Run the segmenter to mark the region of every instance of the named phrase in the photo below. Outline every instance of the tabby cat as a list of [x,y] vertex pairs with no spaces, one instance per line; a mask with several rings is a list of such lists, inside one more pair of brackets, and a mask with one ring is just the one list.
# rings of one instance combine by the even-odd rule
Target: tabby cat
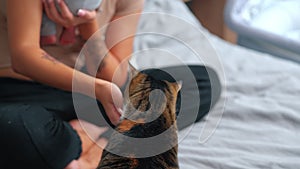
[[[178,169],[177,148],[178,137],[177,136],[177,130],[175,109],[177,96],[178,92],[181,88],[181,83],[172,83],[165,81],[157,80],[150,76],[137,71],[131,66],[131,81],[128,85],[125,93],[125,105],[124,114],[119,122],[110,138],[107,146],[103,153],[101,160],[97,169]],[[141,149],[138,145],[131,140],[120,136],[120,135],[138,139],[141,138],[150,138],[162,134],[164,135],[159,140],[159,147],[170,147],[162,152],[149,156],[141,157],[138,152],[150,153],[148,152],[150,151],[156,152],[158,144],[150,144]]]

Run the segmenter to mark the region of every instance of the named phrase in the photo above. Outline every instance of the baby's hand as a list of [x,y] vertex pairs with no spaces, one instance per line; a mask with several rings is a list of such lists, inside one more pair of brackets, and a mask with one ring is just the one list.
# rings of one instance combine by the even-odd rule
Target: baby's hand
[[62,0],[56,0],[56,1],[60,9],[60,13],[57,9],[55,1],[54,3],[55,0],[41,0],[43,1],[43,5],[47,15],[51,20],[60,25],[67,28],[74,26],[91,21],[91,20],[95,19],[96,15],[96,11],[90,11],[82,9],[79,9],[77,13],[77,16],[74,16],[67,6],[65,2]]

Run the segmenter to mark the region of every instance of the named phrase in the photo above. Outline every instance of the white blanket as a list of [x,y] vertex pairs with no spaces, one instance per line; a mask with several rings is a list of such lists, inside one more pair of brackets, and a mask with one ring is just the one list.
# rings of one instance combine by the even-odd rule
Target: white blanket
[[[300,86],[300,65],[289,61],[279,59],[269,55],[256,52],[228,43],[207,32],[199,23],[180,0],[147,0],[145,7],[145,12],[159,12],[174,15],[186,20],[189,24],[176,23],[174,20],[163,17],[142,17],[138,32],[150,32],[168,34],[187,42],[189,48],[183,47],[185,43],[172,40],[172,38],[163,36],[137,36],[135,43],[136,55],[132,58],[133,63],[140,68],[153,67],[181,64],[206,64],[216,68],[221,78],[225,75],[223,81],[224,92],[221,97],[219,102],[204,120],[180,132],[179,153],[180,168],[185,169],[233,169],[250,168],[260,169],[264,168],[273,169],[295,169],[300,167]],[[220,59],[220,66],[216,59],[200,59],[204,57],[215,57],[217,52]],[[198,30],[204,30],[204,37]],[[212,46],[207,45],[207,37]],[[224,100],[226,104],[223,108]],[[222,117],[220,123],[217,122]],[[216,48],[215,52],[212,47]]]

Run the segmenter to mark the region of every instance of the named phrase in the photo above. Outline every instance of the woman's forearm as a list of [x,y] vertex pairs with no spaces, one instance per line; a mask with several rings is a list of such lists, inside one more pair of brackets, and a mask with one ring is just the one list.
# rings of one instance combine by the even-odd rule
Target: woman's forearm
[[14,70],[18,73],[26,76],[30,78],[35,81],[57,88],[68,91],[73,91],[73,82],[77,82],[76,87],[74,92],[76,92],[91,96],[92,96],[96,93],[92,89],[93,85],[95,85],[95,78],[87,75],[67,66],[55,59],[43,50],[38,48],[32,47],[33,48],[27,47],[22,48],[14,51],[13,55],[18,55],[22,54],[22,57],[12,57],[12,66]]

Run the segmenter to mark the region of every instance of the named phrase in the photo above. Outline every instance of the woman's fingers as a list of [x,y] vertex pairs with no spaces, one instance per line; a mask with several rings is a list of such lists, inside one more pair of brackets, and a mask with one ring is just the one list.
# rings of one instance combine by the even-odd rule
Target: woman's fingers
[[52,21],[65,27],[69,27],[75,25],[74,18],[73,14],[72,14],[63,0],[56,0],[59,8],[60,8],[60,13],[58,10],[56,4],[57,3],[53,1],[55,0],[43,0],[44,8],[47,15],[49,19],[53,20]]
[[94,19],[96,16],[96,11],[90,11],[82,9],[79,9],[77,13],[77,14],[79,18],[80,19],[86,21]]
[[50,9],[48,2],[47,4],[46,0],[42,0],[44,8],[44,10],[46,13],[48,17],[48,18],[52,20],[52,16],[50,15],[50,11],[49,7]]
[[50,19],[56,23],[61,24],[63,23],[63,21],[61,17],[60,16],[59,11],[58,13],[57,9],[55,5],[55,2],[52,0],[43,0],[43,3],[45,11],[49,19]]
[[96,92],[96,96],[103,106],[107,115],[111,122],[115,125],[119,122],[120,117],[122,113],[123,103],[123,98],[122,93],[118,87],[114,84],[110,82],[105,81],[98,79],[100,80],[97,79],[95,88]]
[[56,7],[54,0],[48,0],[48,5],[49,9],[48,7],[49,11],[49,15],[47,14],[48,15],[50,19],[54,19],[54,21],[59,21],[57,22],[61,21],[60,15]]
[[[50,19],[56,23],[68,28],[69,27],[88,22],[92,20],[96,17],[96,10],[90,11],[82,9],[79,9],[76,16],[75,17],[68,7],[64,0],[41,0],[43,1],[44,9],[49,19]],[[60,10],[59,12],[57,8],[57,6]]]
[[106,113],[109,118],[114,125],[116,125],[119,121],[120,117],[122,113],[123,103],[123,98],[122,94],[120,90],[115,84],[111,83],[111,88],[108,88],[108,89],[110,93],[109,100],[105,100],[103,105],[106,111]]
[[57,0],[57,2],[61,11],[60,10],[62,19],[64,19],[65,23],[65,25],[63,26],[67,27],[75,25],[77,23],[72,23],[74,19],[74,15],[72,13],[69,9],[65,2],[62,0]]

